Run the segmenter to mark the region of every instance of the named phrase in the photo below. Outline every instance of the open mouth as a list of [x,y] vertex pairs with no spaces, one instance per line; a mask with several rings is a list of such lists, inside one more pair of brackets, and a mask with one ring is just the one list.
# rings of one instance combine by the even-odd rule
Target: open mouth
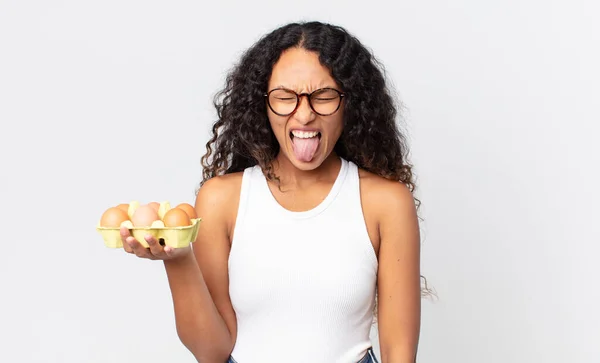
[[292,142],[292,146],[294,154],[297,160],[304,162],[308,162],[312,161],[316,153],[319,146],[321,137],[321,133],[317,131],[308,131],[292,130],[289,135]]

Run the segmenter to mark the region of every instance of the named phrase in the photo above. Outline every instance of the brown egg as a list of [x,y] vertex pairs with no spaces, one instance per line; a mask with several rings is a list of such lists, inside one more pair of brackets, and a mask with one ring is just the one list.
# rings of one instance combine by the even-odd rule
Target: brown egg
[[120,227],[121,223],[129,219],[127,212],[120,209],[116,207],[111,207],[104,212],[101,218],[100,222],[100,226],[110,228],[116,228]]
[[158,214],[152,206],[148,205],[143,205],[138,207],[134,213],[131,219],[132,222],[135,227],[150,227],[154,221],[159,220]]
[[116,208],[123,210],[126,214],[127,212],[128,214],[129,204],[126,204],[122,203],[122,204],[117,205]]
[[178,205],[175,207],[184,210],[187,214],[189,218],[193,219],[197,218],[197,215],[194,207],[187,203],[182,203]]
[[187,213],[182,209],[177,208],[173,208],[168,211],[164,215],[162,220],[166,227],[178,227],[187,226],[191,225],[191,220]]
[[158,202],[151,202],[147,204],[150,206],[158,213],[158,212],[160,205]]

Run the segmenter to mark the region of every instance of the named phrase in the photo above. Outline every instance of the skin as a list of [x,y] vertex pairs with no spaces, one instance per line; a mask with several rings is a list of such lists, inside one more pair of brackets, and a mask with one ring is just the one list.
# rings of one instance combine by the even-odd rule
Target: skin
[[[182,341],[200,362],[226,362],[236,340],[237,322],[229,296],[228,275],[228,259],[239,201],[242,173],[234,173],[213,178],[205,183],[198,193],[195,205],[196,213],[204,219],[192,249],[188,247],[176,250],[161,246],[152,238],[147,238],[150,248],[146,249],[122,230],[125,251],[143,258],[164,260],[174,303],[178,333]],[[420,240],[417,215],[412,195],[406,186],[398,182],[388,180],[363,170],[359,170],[363,212],[369,237],[379,261],[378,278],[378,323],[382,363],[413,363],[416,359],[420,322]],[[281,182],[281,189],[271,183],[270,188],[277,201],[287,210],[300,211],[313,209],[326,197],[334,182],[341,164],[333,149],[342,131],[343,104],[338,113],[328,116],[315,115],[304,96],[297,111],[290,116],[282,117],[269,112],[268,117],[281,149],[274,165]],[[300,92],[309,92],[325,86],[338,87],[326,68],[319,63],[317,54],[296,48],[283,53],[273,70],[268,89],[283,86]],[[301,162],[294,157],[289,131],[297,127],[318,129],[321,133],[320,146],[311,162]]]

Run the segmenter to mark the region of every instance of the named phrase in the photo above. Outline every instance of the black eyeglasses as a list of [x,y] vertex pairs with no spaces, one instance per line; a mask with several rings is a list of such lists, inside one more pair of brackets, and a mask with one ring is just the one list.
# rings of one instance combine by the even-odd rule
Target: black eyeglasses
[[328,116],[337,112],[340,107],[342,100],[345,94],[333,88],[324,88],[316,90],[310,93],[305,93],[299,94],[294,91],[284,88],[276,88],[263,95],[267,98],[268,107],[275,113],[280,116],[288,116],[296,111],[300,103],[301,96],[307,96],[310,108],[317,114],[323,116]]

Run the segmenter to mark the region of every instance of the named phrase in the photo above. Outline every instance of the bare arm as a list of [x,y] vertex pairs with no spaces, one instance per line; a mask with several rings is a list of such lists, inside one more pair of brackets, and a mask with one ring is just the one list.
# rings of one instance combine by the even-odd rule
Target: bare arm
[[195,204],[197,214],[202,220],[196,241],[192,245],[192,252],[174,260],[165,260],[164,264],[166,269],[174,305],[177,331],[182,342],[200,363],[222,363],[228,360],[236,338],[236,320],[229,296],[228,285],[228,259],[230,247],[230,238],[231,225],[239,200],[239,181],[233,176],[215,178],[206,182],[199,192]]
[[400,183],[385,181],[377,188],[378,200],[380,204],[379,227],[380,244],[379,257],[378,290],[378,314],[380,345],[382,363],[414,363],[416,359],[420,325],[421,304],[420,281],[420,239],[417,215],[413,197],[408,188]]
[[190,253],[177,260],[166,260],[165,264],[173,300],[174,306],[177,331],[181,341],[192,353],[198,362],[225,362],[233,345],[231,336],[211,297],[208,289],[194,256]]

